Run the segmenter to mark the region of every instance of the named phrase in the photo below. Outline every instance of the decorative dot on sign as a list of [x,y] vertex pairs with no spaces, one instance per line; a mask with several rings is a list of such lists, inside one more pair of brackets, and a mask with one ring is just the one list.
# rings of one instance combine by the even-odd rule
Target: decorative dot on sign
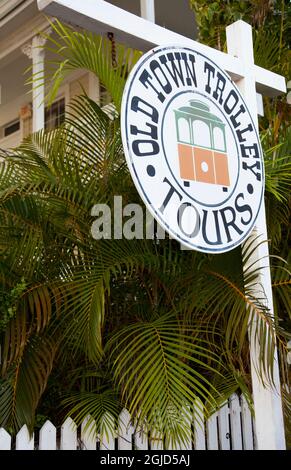
[[208,172],[208,165],[204,160],[201,164],[201,168],[204,173]]
[[252,185],[250,184],[247,185],[247,191],[250,193],[248,194],[253,194],[254,189]]
[[148,165],[147,167],[147,171],[148,175],[152,177],[155,176],[155,169],[152,165]]

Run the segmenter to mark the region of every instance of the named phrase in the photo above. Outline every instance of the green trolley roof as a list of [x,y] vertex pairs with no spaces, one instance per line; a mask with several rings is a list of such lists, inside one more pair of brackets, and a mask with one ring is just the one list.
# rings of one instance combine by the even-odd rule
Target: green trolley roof
[[178,117],[182,117],[184,113],[185,114],[189,115],[193,118],[198,118],[205,121],[211,121],[224,126],[224,124],[222,120],[210,112],[210,108],[205,104],[202,102],[198,100],[189,100],[190,106],[183,106],[174,111]]

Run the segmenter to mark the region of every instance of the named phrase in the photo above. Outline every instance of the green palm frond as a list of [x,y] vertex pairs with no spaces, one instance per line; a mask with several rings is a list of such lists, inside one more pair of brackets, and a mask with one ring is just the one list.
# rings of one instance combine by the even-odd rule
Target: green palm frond
[[[123,173],[128,173],[125,163],[121,138],[119,120],[112,120],[108,116],[98,105],[87,96],[83,95],[71,101],[67,121],[69,125],[67,129],[67,134],[73,148],[78,154],[78,165],[79,171],[82,170],[82,180],[87,181],[92,180],[96,182],[97,177],[100,185],[109,184],[114,180],[114,175],[117,174],[119,179],[123,177],[120,173],[123,168]],[[94,180],[91,176],[94,175]]]
[[272,285],[274,293],[274,307],[276,318],[280,318],[283,310],[286,314],[284,315],[286,324],[284,326],[286,331],[290,333],[291,329],[291,272],[290,268],[291,262],[291,256],[289,252],[287,260],[281,259],[275,259],[276,263],[274,261],[272,264]]
[[265,160],[266,190],[278,200],[279,202],[288,203],[290,195],[291,177],[291,164],[290,145],[288,146],[291,142],[291,131],[287,133],[286,141],[273,148],[269,149],[265,152]]
[[35,410],[42,394],[45,389],[48,377],[51,371],[56,351],[56,344],[54,340],[48,337],[42,336],[35,336],[30,338],[28,343],[23,346],[21,354],[18,356],[10,370],[0,379],[1,383],[0,410],[0,425],[5,427],[9,430],[19,429],[23,424],[27,424],[31,430],[33,427]]
[[42,284],[25,289],[18,300],[17,307],[13,316],[8,323],[3,334],[2,349],[2,357],[1,372],[5,375],[10,366],[13,364],[22,353],[24,347],[32,333],[40,334],[44,332],[50,321],[52,316],[56,314],[57,304],[54,297],[59,294],[56,288],[52,293],[45,285]]
[[[122,407],[127,407],[138,424],[170,440],[184,442],[189,437],[182,414],[192,410],[197,397],[201,398],[204,415],[208,416],[239,389],[251,403],[249,336],[253,335],[259,344],[260,374],[265,382],[272,382],[272,360],[277,337],[283,367],[287,324],[291,309],[289,298],[289,267],[278,258],[272,262],[275,303],[275,319],[265,306],[264,286],[259,283],[260,269],[250,261],[261,240],[255,239],[242,250],[238,248],[223,255],[208,255],[192,251],[181,251],[177,242],[166,237],[162,240],[95,240],[91,233],[95,203],[108,203],[112,210],[115,195],[123,195],[123,202],[141,202],[127,170],[120,135],[120,123],[117,113],[109,115],[84,93],[71,102],[65,123],[55,131],[37,133],[26,139],[19,148],[9,152],[1,152],[0,173],[0,288],[8,293],[24,279],[25,288],[13,303],[13,315],[4,317],[5,327],[2,332],[2,399],[4,420],[15,432],[25,420],[32,424],[35,409],[45,387],[48,394],[65,396],[63,405],[79,424],[89,413],[99,426],[103,415],[108,416],[107,425],[113,425]],[[108,88],[118,112],[126,74],[139,55],[118,46],[117,67],[113,66],[109,42],[90,34],[75,32],[57,22],[52,25],[54,32],[47,44],[56,55],[50,65],[53,85],[47,98],[52,100],[67,72],[81,67],[96,73]],[[272,232],[272,244],[287,257],[289,180],[288,142],[265,152],[267,189],[266,201]]]
[[[178,429],[183,435],[183,423],[180,419],[182,409],[192,404],[198,396],[203,400],[205,409],[215,409],[221,399],[219,392],[213,385],[213,380],[208,380],[212,376],[220,376],[225,378],[227,371],[221,361],[221,357],[215,352],[216,346],[203,339],[206,330],[205,326],[198,324],[191,326],[182,326],[173,315],[165,315],[151,322],[138,322],[124,327],[111,338],[108,345],[111,356],[113,374],[117,385],[121,390],[122,399],[132,415],[138,418],[142,422],[146,421],[148,427],[163,434],[172,430],[179,435]],[[234,378],[232,390],[237,387]]]
[[[52,28],[57,37],[56,39],[51,35],[45,35],[47,42],[45,49],[53,53],[56,57],[47,63],[47,75],[46,79],[50,84],[47,99],[50,104],[55,98],[59,88],[67,74],[73,70],[80,69],[85,69],[96,74],[99,78],[106,86],[118,111],[120,110],[122,94],[128,72],[140,57],[141,53],[130,50],[118,44],[116,46],[116,64],[112,64],[112,45],[110,41],[94,34],[78,32],[56,20],[50,23]],[[35,75],[28,83],[33,83],[36,88],[42,86],[43,82],[43,77],[39,75]]]
[[254,31],[254,53],[255,63],[263,68],[271,70],[282,75],[288,76],[290,71],[290,52],[287,45],[281,43],[278,31],[264,28]]
[[99,433],[102,435],[115,432],[116,424],[117,420],[122,408],[117,395],[111,388],[100,393],[100,391],[90,392],[87,391],[71,393],[69,397],[63,399],[61,405],[67,409],[67,416],[73,417],[77,425],[80,425],[89,416],[88,420],[85,427],[89,435],[95,433]]
[[238,357],[243,357],[243,353],[249,341],[249,337],[254,339],[258,346],[260,358],[259,368],[258,372],[262,380],[273,381],[273,359],[276,346],[276,326],[269,310],[266,306],[266,296],[265,291],[260,279],[260,275],[266,264],[266,260],[261,260],[262,267],[256,259],[252,261],[253,255],[257,252],[259,245],[267,242],[261,241],[259,237],[255,237],[244,244],[242,255],[242,264],[244,267],[243,276],[240,283],[233,282],[231,278],[223,274],[223,272],[210,272],[209,274],[216,277],[220,282],[220,292],[217,304],[212,307],[212,314],[220,315],[228,312],[225,329],[225,345],[230,358],[235,350]]
[[[266,194],[265,201],[268,226],[268,234],[271,241],[273,250],[277,250],[284,243],[284,239],[288,238],[287,234],[289,225],[291,203],[290,194],[291,168],[290,152],[291,144],[291,127],[286,132],[284,138],[281,143],[270,149],[265,149]],[[264,132],[262,142],[264,148],[267,144],[267,133]]]

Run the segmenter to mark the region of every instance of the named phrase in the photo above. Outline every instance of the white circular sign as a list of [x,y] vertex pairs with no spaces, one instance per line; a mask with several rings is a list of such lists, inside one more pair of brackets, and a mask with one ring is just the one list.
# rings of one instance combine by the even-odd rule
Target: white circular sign
[[264,181],[264,172],[261,145],[251,116],[239,91],[227,74],[208,58],[192,49],[178,46],[163,46],[151,50],[141,58],[131,72],[126,85],[122,101],[121,120],[122,139],[128,165],[135,184],[145,204],[162,227],[174,238],[187,247],[204,252],[220,253],[228,251],[242,243],[253,227],[259,211],[263,195]]

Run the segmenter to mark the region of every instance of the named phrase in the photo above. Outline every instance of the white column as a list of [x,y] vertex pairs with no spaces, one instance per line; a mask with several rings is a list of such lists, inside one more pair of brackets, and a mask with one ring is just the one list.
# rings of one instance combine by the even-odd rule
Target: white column
[[[274,450],[285,449],[285,438],[282,408],[279,371],[277,350],[275,351],[274,360],[274,386],[269,385],[265,379],[267,386],[264,386],[257,373],[259,360],[259,346],[256,338],[253,335],[250,340],[251,373],[255,415],[255,422],[258,450]],[[252,29],[250,25],[240,20],[226,27],[228,53],[233,55],[241,59],[245,67],[245,77],[236,83],[241,92],[244,97],[251,114],[254,122],[258,130],[258,113],[257,106],[252,34]],[[274,315],[273,307],[272,288],[269,264],[269,252],[267,242],[260,244],[251,260],[257,262],[256,266],[260,266],[264,268],[260,271],[257,288],[258,293],[262,294],[262,286],[266,297],[266,305],[269,309],[271,315]],[[260,236],[260,241],[267,241],[268,238],[267,233],[265,211],[265,205],[263,200],[260,213],[256,223],[255,230],[251,236]]]
[[[44,86],[36,86],[41,83],[43,79],[44,67],[44,63],[45,53],[43,47],[46,41],[45,37],[39,35],[35,35],[30,43],[25,44],[22,48],[22,52],[29,57],[32,61],[32,73],[33,79],[37,79],[37,82],[33,84],[32,89],[32,98],[33,118],[33,122],[32,129],[34,133],[44,128],[45,101],[45,91]],[[45,31],[46,35],[50,33],[51,29],[50,28]]]
[[[44,85],[36,88],[33,86],[32,94],[33,96],[33,133],[45,128],[44,127],[44,118],[45,106],[44,102],[45,94]],[[43,38],[37,35],[33,37],[32,42],[32,63],[33,77],[35,77],[39,80],[43,79],[44,67],[44,58],[45,54],[43,49],[41,47],[44,43]]]
[[140,0],[141,16],[143,18],[154,23],[155,23],[155,0]]
[[91,99],[98,103],[100,103],[100,86],[98,77],[92,72],[89,72],[88,76],[89,82],[89,87],[88,94]]

